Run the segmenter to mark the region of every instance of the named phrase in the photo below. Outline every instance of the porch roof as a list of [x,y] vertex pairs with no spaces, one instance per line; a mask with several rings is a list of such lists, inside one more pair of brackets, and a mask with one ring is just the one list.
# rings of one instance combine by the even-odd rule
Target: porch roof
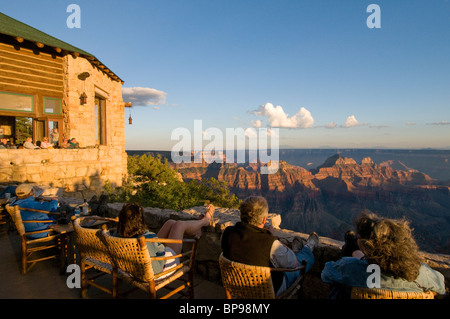
[[15,19],[8,16],[0,12],[0,33],[14,38],[19,44],[28,41],[32,42],[39,48],[46,46],[54,48],[57,53],[60,53],[64,51],[75,56],[80,56],[89,60],[93,64],[98,67],[112,78],[122,83],[124,82],[93,55],[83,50],[65,42]]

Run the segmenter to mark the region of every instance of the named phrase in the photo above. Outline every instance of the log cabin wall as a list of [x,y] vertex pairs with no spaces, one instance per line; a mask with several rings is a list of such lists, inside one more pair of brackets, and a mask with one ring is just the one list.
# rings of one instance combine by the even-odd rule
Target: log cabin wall
[[[15,110],[0,110],[0,116],[13,117],[19,116],[33,118],[33,140],[35,141],[49,135],[49,121],[58,122],[57,126],[61,129],[63,117],[61,108],[53,113],[47,113],[44,104],[44,100],[49,100],[62,101],[64,85],[63,62],[63,58],[61,54],[51,54],[41,50],[37,51],[31,47],[21,46],[16,45],[5,40],[6,43],[0,43],[0,92],[11,94],[20,94],[31,95],[33,98],[33,107],[31,111],[23,112]],[[16,136],[4,136],[12,139]]]

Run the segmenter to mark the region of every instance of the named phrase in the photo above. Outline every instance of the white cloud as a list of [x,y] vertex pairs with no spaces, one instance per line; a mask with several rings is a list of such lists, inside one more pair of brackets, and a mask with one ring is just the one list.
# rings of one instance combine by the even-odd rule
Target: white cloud
[[327,128],[336,128],[337,126],[337,124],[333,122],[331,122],[326,125],[324,126]]
[[359,125],[359,123],[355,116],[353,115],[349,116],[348,116],[345,122],[345,127],[347,128],[354,127]]
[[167,93],[162,91],[151,88],[137,87],[126,88],[124,87],[122,91],[123,100],[127,102],[132,102],[133,106],[161,105],[166,103],[166,99]]
[[256,110],[249,112],[255,115],[267,117],[268,122],[271,127],[288,128],[309,128],[313,126],[314,120],[311,114],[308,110],[303,107],[300,108],[298,112],[294,115],[290,117],[284,112],[283,108],[279,105],[275,107],[271,103],[267,103],[262,105]]
[[450,125],[450,122],[448,121],[439,121],[441,122],[426,123],[426,125]]
[[261,120],[257,120],[255,121],[251,121],[252,126],[255,128],[260,128],[262,124]]
[[253,138],[257,138],[258,136],[255,129],[253,128],[246,128],[244,132],[246,137],[251,138],[249,139]]

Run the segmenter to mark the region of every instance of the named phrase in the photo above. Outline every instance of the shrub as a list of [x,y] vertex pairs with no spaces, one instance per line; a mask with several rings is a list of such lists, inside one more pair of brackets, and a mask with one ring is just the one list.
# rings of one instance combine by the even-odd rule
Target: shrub
[[119,188],[115,188],[107,182],[105,186],[105,190],[111,201],[122,202],[135,202],[145,207],[157,207],[167,209],[181,210],[195,206],[199,206],[210,203],[222,207],[239,207],[240,200],[230,192],[225,182],[220,182],[213,178],[199,181],[195,180],[184,182],[178,172],[170,167],[167,159],[162,159],[160,155],[154,157],[146,155],[140,156],[129,156],[127,161],[129,178],[126,184]]

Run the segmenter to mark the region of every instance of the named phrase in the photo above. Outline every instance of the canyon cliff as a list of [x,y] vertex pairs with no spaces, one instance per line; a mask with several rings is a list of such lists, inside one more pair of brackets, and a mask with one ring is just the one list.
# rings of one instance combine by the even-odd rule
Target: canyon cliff
[[414,230],[415,237],[421,249],[429,252],[450,254],[450,188],[437,182],[428,175],[408,167],[396,161],[387,161],[377,164],[369,157],[363,158],[359,164],[354,159],[335,155],[328,158],[322,165],[310,170],[280,161],[278,171],[274,174],[260,174],[261,164],[211,163],[172,164],[185,180],[212,178],[226,182],[232,192],[241,199],[251,195],[262,195],[269,201],[270,212],[280,214],[283,222],[280,227],[304,233],[315,231],[322,235],[342,241],[344,232],[353,228],[353,220],[362,210],[366,209],[385,217],[409,219]]

